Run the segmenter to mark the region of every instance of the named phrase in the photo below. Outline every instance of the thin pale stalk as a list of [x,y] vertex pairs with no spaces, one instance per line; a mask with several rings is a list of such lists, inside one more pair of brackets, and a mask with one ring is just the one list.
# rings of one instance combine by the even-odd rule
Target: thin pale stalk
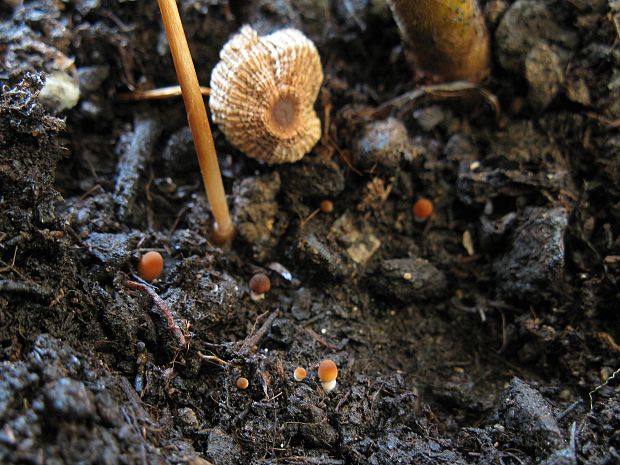
[[175,0],[158,0],[176,71],[188,117],[188,121],[193,137],[202,176],[215,221],[215,239],[222,242],[231,238],[234,233],[234,226],[231,220],[219,167],[213,139],[208,120],[205,106],[191,55]]

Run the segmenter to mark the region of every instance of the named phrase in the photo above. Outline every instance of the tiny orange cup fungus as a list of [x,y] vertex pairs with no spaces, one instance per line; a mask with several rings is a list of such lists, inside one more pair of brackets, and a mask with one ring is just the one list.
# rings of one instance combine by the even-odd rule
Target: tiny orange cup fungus
[[236,381],[236,387],[241,390],[244,390],[248,388],[249,386],[249,381],[247,378],[243,377],[239,377]]
[[296,367],[293,374],[295,381],[300,382],[304,380],[307,375],[307,370],[302,367]]
[[333,203],[331,200],[325,199],[327,200],[323,200],[320,204],[320,210],[324,213],[329,213],[333,212],[334,206],[333,207]]
[[156,251],[150,251],[140,257],[138,265],[138,273],[141,278],[147,281],[151,281],[157,279],[162,273],[164,265],[164,261],[162,255]]
[[420,198],[420,199],[416,201],[413,207],[413,211],[416,221],[426,221],[430,217],[433,212],[433,206],[432,202],[428,199],[424,198]]
[[329,359],[325,359],[320,362],[318,372],[318,376],[322,386],[324,390],[328,393],[334,389],[337,383],[336,380],[338,374],[338,370],[337,366],[333,360]]
[[266,274],[262,273],[258,273],[251,277],[249,283],[250,291],[250,296],[252,300],[257,301],[264,299],[265,293],[269,291],[271,287],[271,282],[269,278]]

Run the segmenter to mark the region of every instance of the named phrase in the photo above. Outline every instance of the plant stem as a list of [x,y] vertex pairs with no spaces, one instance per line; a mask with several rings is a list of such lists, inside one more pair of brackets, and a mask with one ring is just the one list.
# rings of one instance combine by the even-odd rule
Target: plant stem
[[176,0],[158,0],[159,5],[170,47],[188,118],[189,125],[193,136],[198,160],[207,195],[216,224],[213,239],[219,242],[224,242],[232,238],[235,229],[230,216],[214,144],[208,120],[204,103],[193,62],[176,3]]
[[445,80],[462,80],[478,83],[489,75],[490,67],[490,45],[484,18],[481,13],[476,0],[388,0],[397,24],[405,41],[412,47],[418,65],[421,69],[438,75]]

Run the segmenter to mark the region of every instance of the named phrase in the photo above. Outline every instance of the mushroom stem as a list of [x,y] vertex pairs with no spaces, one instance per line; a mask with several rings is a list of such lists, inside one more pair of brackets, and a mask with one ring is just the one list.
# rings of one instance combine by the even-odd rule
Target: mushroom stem
[[488,34],[484,19],[476,0],[388,0],[397,24],[405,41],[412,47],[418,65],[425,71],[437,74],[444,80],[463,80],[478,83],[488,76],[490,69],[490,48]]
[[230,216],[214,144],[207,116],[204,102],[189,48],[175,0],[158,0],[159,5],[169,44],[188,117],[188,121],[194,140],[198,160],[207,195],[216,224],[213,239],[220,243],[225,242],[233,237],[235,229]]
[[328,393],[335,389],[335,388],[337,384],[337,380],[335,379],[330,381],[321,382],[321,384],[325,392]]

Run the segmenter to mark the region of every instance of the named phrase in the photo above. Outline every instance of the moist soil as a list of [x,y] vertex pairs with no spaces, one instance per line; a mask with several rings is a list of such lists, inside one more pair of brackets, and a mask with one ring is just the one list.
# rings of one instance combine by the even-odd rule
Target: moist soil
[[[206,200],[181,99],[127,100],[137,90],[175,85],[176,77],[156,2],[123,0],[3,0],[0,4],[0,148],[0,462],[38,464],[605,464],[620,463],[620,402],[616,372],[620,365],[619,269],[620,265],[620,59],[617,1],[481,1],[492,39],[494,69],[484,85],[442,84],[413,71],[393,20],[383,1],[184,1],[179,4],[201,83],[206,86],[222,45],[245,23],[264,34],[289,25],[303,30],[317,45],[326,74],[316,106],[324,131],[319,144],[298,164],[269,166],[242,155],[213,127],[225,185],[239,234],[231,244],[220,246],[210,241],[213,220]],[[149,249],[163,253],[164,274],[149,286],[135,276],[138,258]],[[326,394],[316,377],[318,362],[329,357],[340,367],[336,390]],[[251,300],[247,281],[258,271],[269,275],[273,285],[262,301]],[[425,222],[413,217],[412,206],[418,198],[431,198],[435,210]],[[291,376],[296,366],[306,367],[309,376],[299,383]],[[334,202],[331,213],[318,208],[324,199]],[[250,381],[246,391],[235,386],[242,375]]]

